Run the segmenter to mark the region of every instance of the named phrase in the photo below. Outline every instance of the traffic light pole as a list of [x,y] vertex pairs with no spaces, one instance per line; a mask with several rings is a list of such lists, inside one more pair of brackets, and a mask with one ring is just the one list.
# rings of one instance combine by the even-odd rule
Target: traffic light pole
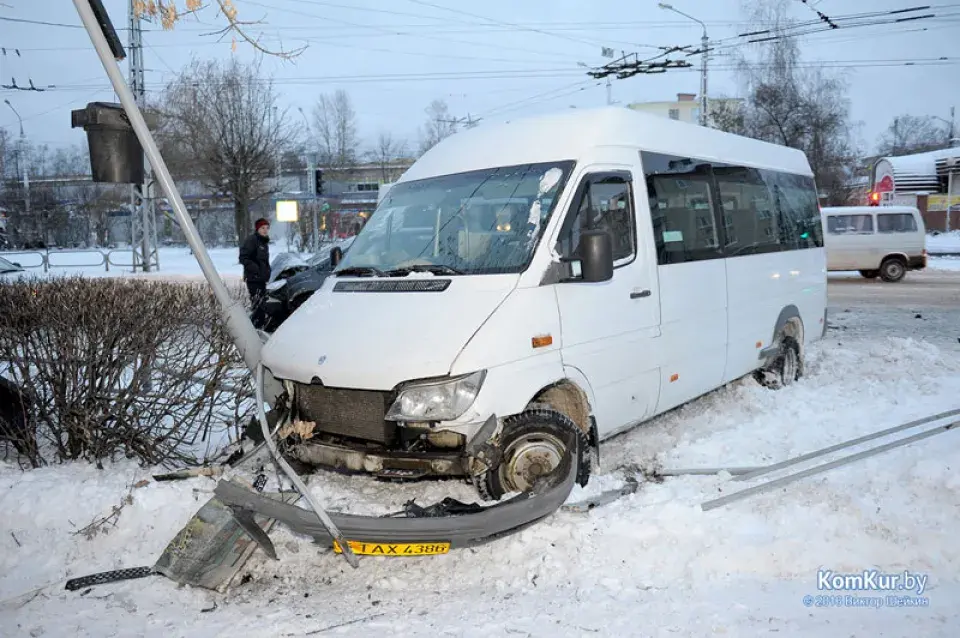
[[319,232],[319,214],[318,209],[320,205],[319,200],[319,193],[317,192],[316,173],[318,169],[317,157],[314,154],[314,161],[310,163],[308,178],[310,191],[314,198],[314,204],[312,208],[312,246],[314,252],[318,252],[320,247]]

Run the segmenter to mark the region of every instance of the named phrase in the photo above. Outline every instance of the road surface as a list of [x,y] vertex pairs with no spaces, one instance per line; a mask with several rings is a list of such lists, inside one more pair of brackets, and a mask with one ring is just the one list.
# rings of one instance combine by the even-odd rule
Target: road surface
[[828,336],[839,336],[846,334],[859,337],[871,334],[916,338],[932,342],[939,347],[960,352],[960,271],[945,271],[931,270],[923,272],[908,272],[904,279],[897,283],[886,283],[879,279],[867,280],[856,274],[831,274],[828,286]]

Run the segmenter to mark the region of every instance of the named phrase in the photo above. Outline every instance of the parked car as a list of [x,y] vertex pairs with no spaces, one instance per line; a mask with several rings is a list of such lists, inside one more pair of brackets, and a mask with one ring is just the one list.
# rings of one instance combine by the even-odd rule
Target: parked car
[[24,268],[22,268],[20,264],[15,262],[11,262],[0,256],[0,277],[5,277],[25,272]]
[[926,238],[924,222],[918,209],[910,206],[855,206],[851,207],[826,207],[821,210],[826,222],[825,244],[828,271],[858,271],[863,277],[871,279],[878,277],[887,282],[899,282],[908,270],[920,270],[927,266]]
[[351,237],[334,245],[328,250],[323,250],[306,260],[301,260],[302,265],[291,259],[282,263],[285,270],[277,273],[277,278],[272,275],[267,287],[267,296],[264,302],[267,319],[263,331],[271,333],[281,324],[321,286],[335,266],[331,260],[333,251],[338,250],[344,255],[355,238]]

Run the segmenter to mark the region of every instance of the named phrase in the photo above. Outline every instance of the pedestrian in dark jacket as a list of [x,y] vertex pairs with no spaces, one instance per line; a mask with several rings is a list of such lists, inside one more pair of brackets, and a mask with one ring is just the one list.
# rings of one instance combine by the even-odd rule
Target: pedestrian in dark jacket
[[266,219],[260,218],[255,223],[255,232],[244,241],[239,250],[239,260],[244,270],[243,277],[247,287],[253,309],[252,321],[257,328],[262,327],[265,319],[262,303],[266,290],[266,284],[270,275],[269,250],[269,232],[270,224]]

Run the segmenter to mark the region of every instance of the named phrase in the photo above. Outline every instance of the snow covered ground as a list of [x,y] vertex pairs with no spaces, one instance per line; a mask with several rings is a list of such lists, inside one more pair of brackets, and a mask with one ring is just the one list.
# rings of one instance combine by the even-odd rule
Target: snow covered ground
[[[638,493],[586,514],[560,512],[522,533],[473,549],[424,558],[363,558],[355,571],[339,556],[279,527],[271,533],[281,560],[271,561],[258,552],[244,570],[251,579],[224,595],[177,586],[160,576],[94,587],[88,593],[63,591],[64,579],[106,570],[152,564],[168,541],[208,498],[215,482],[207,478],[129,488],[152,471],[121,462],[102,472],[79,464],[21,473],[9,463],[0,465],[0,632],[5,636],[300,636],[318,634],[344,636],[750,636],[955,635],[960,622],[960,549],[954,540],[960,517],[960,432],[953,431],[710,511],[701,512],[700,503],[753,484],[732,482],[729,476],[688,476],[642,483]],[[602,474],[570,496],[572,501],[621,483],[620,465],[634,462],[647,469],[765,465],[932,413],[960,407],[960,361],[955,350],[922,338],[905,338],[855,329],[871,323],[870,311],[856,308],[832,315],[827,341],[809,352],[807,376],[795,386],[774,393],[744,379],[604,444]],[[804,596],[830,594],[817,589],[817,569],[851,573],[869,569],[927,575],[926,608],[821,608],[804,606]],[[414,495],[422,505],[446,494],[473,501],[472,490],[456,482],[402,487],[319,473],[310,482],[332,510],[358,500],[352,511],[393,511]],[[114,507],[129,490],[133,497],[111,530],[90,540],[73,532]],[[879,592],[838,592],[867,598]],[[854,447],[823,460],[860,450]]]

